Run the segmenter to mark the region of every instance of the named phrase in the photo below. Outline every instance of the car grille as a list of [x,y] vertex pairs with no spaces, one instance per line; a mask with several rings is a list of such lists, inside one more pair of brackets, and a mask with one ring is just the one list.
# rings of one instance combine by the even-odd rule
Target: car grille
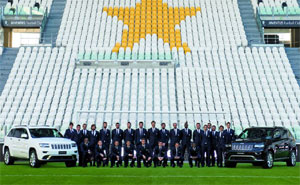
[[232,144],[232,150],[243,151],[248,151],[253,149],[253,145],[247,144]]
[[255,159],[252,157],[232,157],[229,159],[233,160],[240,161],[252,161]]
[[51,144],[52,149],[59,149],[57,150],[64,149],[71,149],[71,145],[69,144]]

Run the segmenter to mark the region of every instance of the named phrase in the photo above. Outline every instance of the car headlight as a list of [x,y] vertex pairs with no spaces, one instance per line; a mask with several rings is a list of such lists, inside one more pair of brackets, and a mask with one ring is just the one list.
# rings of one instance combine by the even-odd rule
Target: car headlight
[[77,147],[76,143],[72,143],[72,147]]
[[39,143],[39,146],[42,148],[49,148],[49,144],[47,143]]
[[253,146],[256,148],[264,148],[264,144],[257,144]]

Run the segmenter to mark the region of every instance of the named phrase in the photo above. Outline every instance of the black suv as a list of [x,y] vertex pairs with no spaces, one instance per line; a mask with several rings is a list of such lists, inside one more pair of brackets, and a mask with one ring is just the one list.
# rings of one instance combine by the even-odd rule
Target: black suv
[[285,128],[281,127],[252,127],[246,129],[238,136],[236,140],[232,142],[231,147],[226,151],[225,156],[225,167],[236,167],[236,163],[251,163],[255,166],[263,166],[263,168],[272,168],[274,161],[283,161],[287,163],[287,166],[296,166],[296,155],[297,153],[295,139],[289,130]]

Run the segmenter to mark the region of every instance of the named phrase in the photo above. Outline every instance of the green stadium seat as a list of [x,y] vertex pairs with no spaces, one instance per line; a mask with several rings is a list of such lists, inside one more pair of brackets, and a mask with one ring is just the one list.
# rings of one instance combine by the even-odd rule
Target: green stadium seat
[[84,58],[84,53],[79,53],[78,56],[78,60],[83,60]]
[[97,53],[96,54],[95,52],[91,54],[91,60],[98,60]]
[[91,60],[91,52],[86,52],[84,55],[84,60]]

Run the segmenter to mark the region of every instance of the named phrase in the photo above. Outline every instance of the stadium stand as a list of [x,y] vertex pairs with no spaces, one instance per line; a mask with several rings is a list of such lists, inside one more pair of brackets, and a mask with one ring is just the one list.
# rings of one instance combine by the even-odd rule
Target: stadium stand
[[300,52],[299,48],[286,48],[285,50],[290,63],[294,73],[297,81],[300,87],[300,59],[299,61],[300,57]]
[[[38,3],[40,4],[40,8],[44,8],[42,9],[48,8],[49,11],[51,9],[51,5],[53,0],[14,0],[12,4],[7,1],[6,2],[6,7],[17,7],[15,6],[24,7],[32,7],[36,4],[34,3]],[[3,2],[2,0],[1,2]]]
[[[55,0],[42,1],[50,10],[50,19],[46,27],[46,33],[56,33],[59,25],[56,47],[21,47],[17,54],[9,75],[0,98],[0,122],[1,130],[0,137],[13,125],[46,125],[55,126],[64,131],[69,122],[95,124],[100,127],[102,121],[107,121],[112,128],[114,122],[120,122],[122,128],[129,119],[135,129],[137,121],[144,121],[148,129],[151,120],[166,122],[168,129],[173,122],[180,122],[179,128],[187,119],[192,125],[196,122],[222,124],[226,121],[231,121],[238,134],[244,128],[251,126],[287,126],[300,138],[300,89],[293,71],[298,70],[295,65],[296,54],[281,47],[253,47],[249,44],[256,38],[261,39],[252,12],[244,11],[251,8],[250,2],[233,0],[141,0],[109,1],[95,0],[68,0],[60,3]],[[177,68],[77,68],[76,63],[77,59],[96,60],[173,60],[178,62]],[[294,0],[287,2],[298,8],[298,3]],[[264,0],[265,6],[272,6],[271,1]],[[33,0],[27,1],[23,0],[23,4],[33,4]],[[141,14],[139,27],[133,27],[138,20]],[[252,0],[252,4],[255,9],[257,1]]]

